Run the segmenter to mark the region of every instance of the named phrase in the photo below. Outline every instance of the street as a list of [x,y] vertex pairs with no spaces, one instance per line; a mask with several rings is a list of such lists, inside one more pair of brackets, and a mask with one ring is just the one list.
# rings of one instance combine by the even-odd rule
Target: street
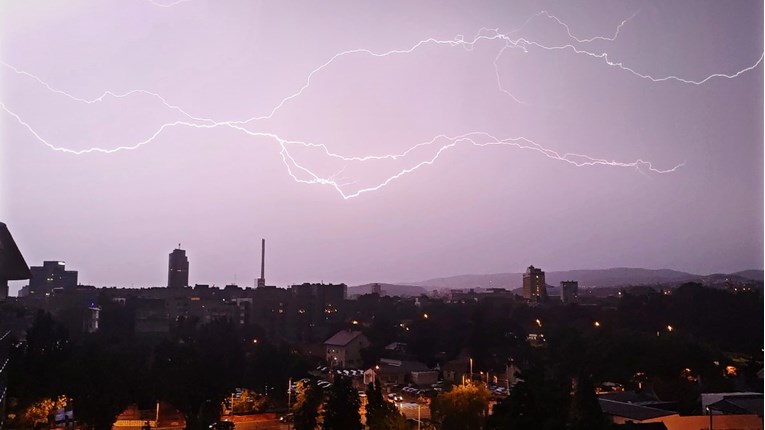
[[265,421],[259,421],[237,422],[235,426],[235,430],[289,430],[290,428],[289,423],[283,423],[277,420],[269,420]]

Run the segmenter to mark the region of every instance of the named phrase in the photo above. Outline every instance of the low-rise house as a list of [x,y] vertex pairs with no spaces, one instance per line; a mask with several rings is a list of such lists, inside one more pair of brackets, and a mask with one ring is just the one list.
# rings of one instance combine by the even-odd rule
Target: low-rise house
[[326,360],[331,367],[336,368],[359,368],[362,364],[361,350],[368,347],[370,344],[369,340],[359,331],[341,330],[324,342]]

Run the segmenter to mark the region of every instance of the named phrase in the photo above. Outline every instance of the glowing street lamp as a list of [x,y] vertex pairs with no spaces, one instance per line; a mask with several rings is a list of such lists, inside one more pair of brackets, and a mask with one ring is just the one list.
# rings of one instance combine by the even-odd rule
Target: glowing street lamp
[[599,321],[595,321],[594,324],[595,327],[597,328],[601,326],[601,325]]

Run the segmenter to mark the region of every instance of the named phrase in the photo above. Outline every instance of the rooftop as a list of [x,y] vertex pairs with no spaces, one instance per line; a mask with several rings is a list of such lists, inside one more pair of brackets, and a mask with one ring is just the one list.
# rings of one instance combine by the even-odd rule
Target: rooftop
[[353,340],[363,333],[359,331],[341,330],[331,337],[325,341],[325,345],[341,346],[345,346],[349,344]]
[[663,410],[661,409],[610,400],[602,398],[598,398],[603,414],[622,417],[638,421],[642,421],[650,419],[673,415],[677,415],[677,412]]

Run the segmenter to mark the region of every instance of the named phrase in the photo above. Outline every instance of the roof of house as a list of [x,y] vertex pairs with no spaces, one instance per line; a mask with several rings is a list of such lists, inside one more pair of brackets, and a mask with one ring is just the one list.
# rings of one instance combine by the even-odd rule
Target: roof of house
[[709,409],[727,414],[755,414],[763,417],[763,394],[755,394],[753,395],[727,396],[723,399],[707,406]]
[[634,405],[647,406],[654,405],[671,404],[672,402],[661,401],[656,397],[654,395],[642,392],[628,391],[621,392],[612,392],[600,394],[599,398],[623,403],[636,404]]
[[325,341],[325,345],[340,346],[345,346],[349,344],[353,340],[362,335],[362,331],[341,330],[331,337]]
[[396,360],[383,358],[380,360],[378,372],[381,373],[400,372],[404,373],[429,371],[430,369],[423,363],[417,361],[403,360]]
[[602,398],[598,398],[603,414],[614,416],[617,416],[639,421],[662,417],[672,415],[677,415],[677,412],[663,410],[661,409],[610,400]]

